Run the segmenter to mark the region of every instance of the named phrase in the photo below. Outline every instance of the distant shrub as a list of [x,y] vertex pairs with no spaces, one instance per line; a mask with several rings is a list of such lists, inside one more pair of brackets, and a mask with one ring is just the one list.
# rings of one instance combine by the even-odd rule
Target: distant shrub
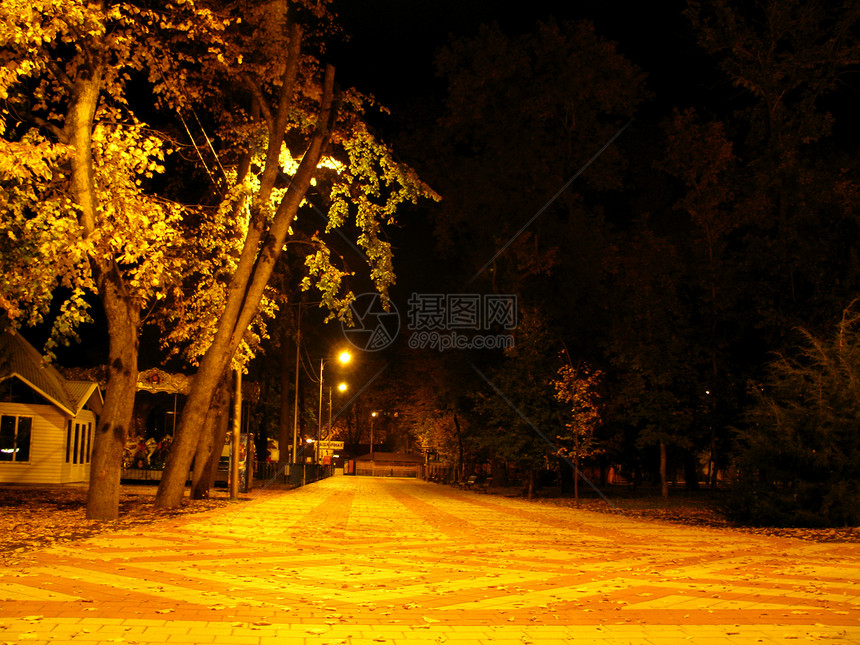
[[818,527],[860,525],[860,333],[857,328],[860,315],[848,307],[832,339],[819,339],[804,330],[805,342],[793,357],[781,356],[771,365],[768,381],[747,415],[745,427],[738,434],[736,477],[726,510],[732,519],[753,525]]

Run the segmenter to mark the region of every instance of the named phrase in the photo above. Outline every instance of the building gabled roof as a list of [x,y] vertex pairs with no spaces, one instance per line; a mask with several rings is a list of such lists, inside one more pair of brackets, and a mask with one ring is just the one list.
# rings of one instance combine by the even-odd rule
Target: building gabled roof
[[101,393],[98,383],[90,381],[66,380],[52,364],[45,362],[36,349],[19,334],[11,332],[0,334],[0,381],[13,377],[18,378],[70,416],[77,416],[90,399],[95,395],[95,402],[99,407],[102,402]]

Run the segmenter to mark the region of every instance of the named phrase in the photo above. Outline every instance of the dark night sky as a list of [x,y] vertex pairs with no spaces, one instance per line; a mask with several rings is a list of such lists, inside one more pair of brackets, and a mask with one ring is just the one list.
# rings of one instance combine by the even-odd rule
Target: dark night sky
[[[716,77],[711,64],[697,48],[682,12],[686,0],[663,0],[653,3],[612,0],[537,0],[521,3],[501,3],[496,0],[365,0],[335,0],[333,6],[347,39],[330,47],[327,59],[335,65],[340,83],[374,95],[393,112],[390,117],[371,120],[386,141],[396,143],[403,117],[417,103],[442,98],[445,90],[442,80],[435,77],[434,57],[437,50],[449,42],[451,36],[468,37],[476,34],[480,25],[495,22],[511,36],[532,32],[539,21],[591,20],[600,35],[619,44],[620,51],[644,71],[653,100],[642,109],[639,119],[656,124],[674,107],[682,108],[711,100]],[[398,280],[391,294],[402,309],[410,291],[436,291],[447,287],[439,277],[446,272],[435,253],[432,240],[432,224],[418,213],[407,213],[400,216],[402,228],[392,231]]]
[[330,53],[342,82],[375,95],[386,105],[395,108],[399,103],[437,92],[441,87],[434,74],[433,59],[435,51],[447,42],[450,35],[467,36],[475,33],[479,25],[496,21],[509,35],[532,31],[536,22],[553,17],[560,20],[590,19],[595,23],[600,34],[618,43],[622,52],[646,71],[658,102],[689,104],[693,99],[684,95],[698,93],[706,82],[706,59],[696,48],[681,12],[686,3],[681,0],[663,0],[654,3],[611,0],[584,0],[563,2],[543,0],[511,4],[488,0],[365,0],[335,0],[334,6],[349,41],[332,48]]

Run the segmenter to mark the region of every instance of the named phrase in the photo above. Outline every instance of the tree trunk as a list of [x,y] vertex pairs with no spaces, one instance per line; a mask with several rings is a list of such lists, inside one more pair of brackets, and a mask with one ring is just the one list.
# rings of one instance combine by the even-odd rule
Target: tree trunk
[[[131,302],[116,267],[112,262],[102,259],[93,259],[93,268],[108,324],[109,342],[108,380],[103,409],[97,425],[92,450],[86,515],[88,519],[115,521],[118,516],[122,455],[132,420],[137,377],[138,337],[140,314],[139,303]],[[79,219],[85,238],[95,233],[98,208],[95,186],[92,145],[93,120],[100,93],[105,64],[102,52],[91,48],[88,73],[79,73],[72,86],[64,133],[75,152],[71,157],[70,191],[79,210]]]
[[579,499],[579,484],[580,474],[579,463],[579,459],[577,456],[574,461],[574,471],[573,475],[574,485],[574,498],[577,502]]
[[[192,475],[191,494],[191,499],[204,499],[209,497],[209,491],[213,486],[224,438],[218,446],[218,437],[222,419],[227,413],[227,408],[230,398],[229,385],[227,379],[222,380],[207,413],[206,420],[194,457],[194,462]],[[215,463],[215,471],[212,470],[213,455]]]
[[712,490],[716,489],[717,484],[718,472],[716,453],[716,439],[715,430],[713,424],[713,419],[711,419],[711,428],[710,449],[708,473],[709,481],[709,488]]
[[464,448],[462,434],[457,414],[454,411],[453,416],[453,421],[455,428],[458,450],[457,457],[458,461],[456,475],[457,480],[462,481],[465,479]]
[[668,498],[669,494],[669,491],[667,475],[667,448],[665,443],[661,441],[659,445],[660,451],[660,467],[661,489],[661,494],[663,498]]
[[491,475],[494,486],[507,486],[508,482],[506,464],[496,457],[493,456],[491,466]]
[[226,442],[226,438],[229,431],[229,426],[230,418],[228,410],[230,398],[229,395],[229,387],[225,383],[216,395],[216,402],[212,405],[217,409],[216,420],[216,427],[213,445],[208,464],[208,488],[210,489],[214,487],[221,456]]
[[530,467],[527,472],[526,485],[526,497],[528,500],[532,500],[534,495],[535,485],[535,471],[533,467]]
[[113,280],[105,280],[100,287],[109,329],[109,354],[108,377],[103,410],[98,422],[94,440],[91,461],[86,515],[88,519],[111,521],[118,518],[122,457],[132,419],[137,380],[139,309],[129,301],[116,282],[119,278],[115,276]]
[[209,484],[208,480],[210,459],[214,444],[214,436],[217,422],[214,405],[210,408],[194,457],[190,498],[195,499],[207,499],[209,495]]
[[685,479],[685,489],[688,491],[695,491],[699,490],[698,471],[698,466],[697,455],[688,449],[684,455]]
[[[259,253],[250,231],[237,268],[228,288],[226,304],[213,340],[203,357],[193,383],[155,498],[155,506],[161,508],[174,508],[180,504],[184,493],[185,478],[196,447],[197,434],[203,423],[222,374],[228,369],[230,362],[257,310],[275,263],[283,247],[289,228],[309,187],[330,135],[334,76],[333,68],[327,67],[325,76],[322,105],[318,122],[310,144],[277,209],[268,234]],[[283,135],[281,131],[269,134],[280,144]],[[249,244],[254,248],[248,251]]]
[[573,463],[567,456],[558,456],[557,463],[559,471],[559,479],[560,491],[563,496],[571,492],[573,484],[575,471]]

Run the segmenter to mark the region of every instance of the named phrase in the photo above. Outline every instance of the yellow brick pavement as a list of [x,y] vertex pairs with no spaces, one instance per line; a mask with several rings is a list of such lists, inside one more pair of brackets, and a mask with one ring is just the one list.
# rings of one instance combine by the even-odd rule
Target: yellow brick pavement
[[506,645],[581,643],[614,645],[631,644],[825,643],[860,644],[860,545],[812,543],[727,530],[684,527],[540,505],[410,480],[337,477],[298,490],[264,495],[220,510],[147,526],[144,530],[104,535],[79,543],[46,549],[0,571],[0,643],[203,643],[263,645],[496,644]]

